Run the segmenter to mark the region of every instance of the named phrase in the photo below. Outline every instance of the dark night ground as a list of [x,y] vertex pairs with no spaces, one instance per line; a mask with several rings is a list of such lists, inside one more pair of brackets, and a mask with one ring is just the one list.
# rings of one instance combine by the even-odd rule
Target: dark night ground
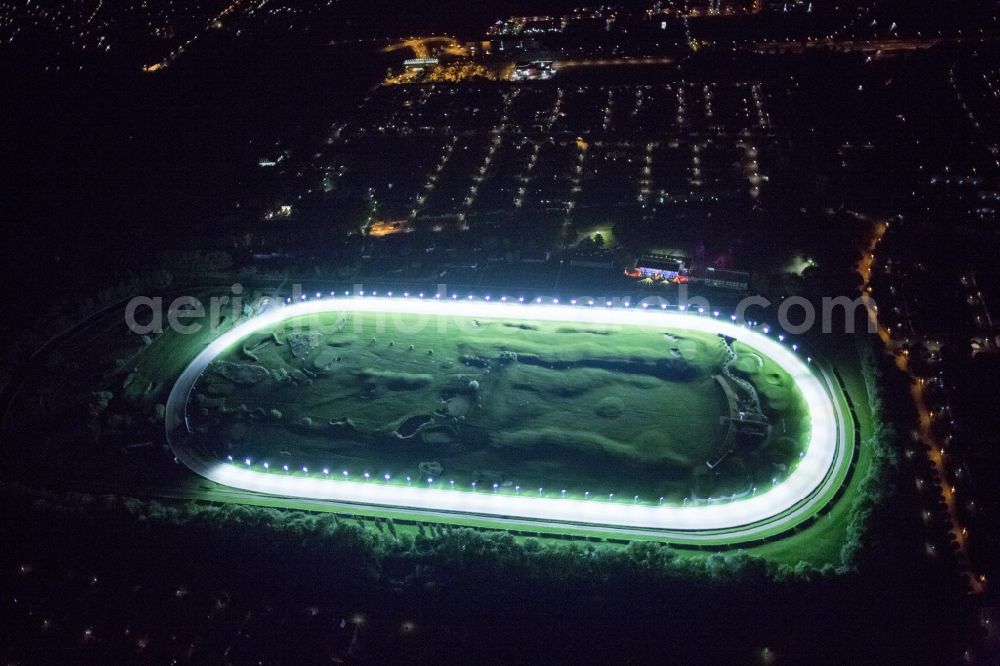
[[[673,660],[692,663],[757,662],[765,645],[790,663],[944,663],[961,652],[968,623],[945,560],[928,560],[920,548],[925,534],[915,520],[914,500],[905,490],[877,514],[877,546],[860,561],[861,573],[812,582],[765,583],[751,570],[723,574],[721,582],[670,564],[641,564],[643,549],[570,555],[460,533],[436,544],[419,540],[414,548],[369,544],[345,527],[332,533],[295,518],[279,529],[234,526],[234,520],[255,521],[252,509],[180,529],[165,521],[140,521],[118,514],[94,517],[54,512],[13,499],[3,503],[0,587],[3,658],[27,663],[156,661],[179,642],[198,639],[219,652],[251,610],[253,640],[238,644],[230,658],[239,662],[261,656],[304,664],[350,650],[352,629],[339,630],[339,620],[362,612],[367,619],[357,644],[361,659],[377,663],[392,657],[428,661],[445,656],[490,661],[576,656],[580,660]],[[327,67],[301,68],[302,53],[289,46],[280,54],[222,48],[189,58],[166,79],[151,82],[119,69],[99,74],[24,76],[16,57],[1,64],[9,118],[0,131],[10,169],[1,194],[6,233],[3,249],[11,307],[63,284],[91,292],[163,248],[196,246],[230,210],[234,198],[253,188],[257,160],[275,138],[312,137],[324,129],[340,104],[346,108],[382,65],[354,64],[346,54]],[[133,626],[150,635],[150,656],[138,656],[124,630]],[[28,604],[52,614],[54,633],[42,634],[43,617],[23,613]],[[216,624],[201,624],[218,597],[229,599]],[[96,641],[84,642],[84,630],[93,624]],[[519,10],[505,7],[489,8],[498,15]],[[412,635],[401,629],[406,620],[415,623]],[[191,590],[189,597],[175,595],[180,586]]]

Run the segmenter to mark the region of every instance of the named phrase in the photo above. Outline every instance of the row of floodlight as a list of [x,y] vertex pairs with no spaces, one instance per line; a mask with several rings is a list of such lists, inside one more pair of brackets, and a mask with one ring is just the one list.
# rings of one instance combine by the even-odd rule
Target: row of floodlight
[[[485,486],[490,489],[497,494],[507,487],[495,482]],[[327,467],[323,467],[320,471],[323,477],[335,479],[337,475]],[[241,466],[249,470],[253,468],[253,460],[248,457],[243,459]],[[385,483],[390,483],[394,478],[390,473],[385,473],[380,476]],[[378,476],[366,471],[359,475],[368,481]],[[429,488],[435,484],[435,477],[428,476],[423,479]],[[478,491],[481,486],[477,481],[472,481],[469,485],[472,492]],[[449,480],[447,487],[453,490],[461,490],[461,486],[457,487],[455,480]],[[233,465],[240,465],[239,461],[235,460],[232,455],[226,455],[226,461]],[[264,461],[261,466],[265,472],[271,472],[272,468],[268,461]],[[412,485],[415,479],[410,475],[402,477],[408,486]],[[351,478],[349,470],[343,469],[340,476],[347,480]],[[284,473],[294,473],[287,464],[283,464],[280,468]],[[590,491],[585,491],[582,495],[585,500],[589,500],[595,495]],[[523,486],[513,485],[514,494],[520,495]],[[560,498],[567,499],[568,489],[562,489],[559,494]],[[545,496],[545,487],[537,487],[538,496]],[[684,498],[683,507],[689,503],[696,504],[697,500]],[[307,476],[310,472],[308,466],[303,466],[300,471]],[[771,481],[772,486],[778,485],[781,481],[775,476]],[[635,504],[639,503],[641,495],[635,494],[632,499]],[[740,494],[734,493],[727,498],[734,502]],[[716,500],[726,499],[726,495],[718,498],[710,497],[707,501],[712,502]],[[608,493],[608,501],[614,501],[616,493]],[[658,500],[658,505],[663,505],[666,498],[661,496]],[[756,495],[758,489],[755,485],[751,490],[751,495]],[[442,480],[438,479],[436,483],[441,484]],[[421,483],[421,479],[416,479],[417,483]]]
[[[349,298],[364,297],[368,296],[378,297],[377,289],[367,294],[364,290],[354,293],[346,289],[342,295]],[[681,303],[675,307],[681,312],[692,313],[696,311],[700,315],[706,314],[707,310],[701,306],[689,308]],[[520,304],[530,303],[541,304],[545,301],[542,297],[530,299],[521,296],[516,298],[516,302]],[[571,299],[568,303],[561,303],[560,298],[551,298],[551,304],[576,306],[581,304],[579,299]],[[319,299],[327,297],[334,298],[338,295],[336,291],[331,291],[326,294],[322,292],[315,292],[314,298]],[[756,321],[749,321],[742,324],[746,327],[755,328],[760,324]],[[514,302],[506,295],[500,297],[499,301],[503,303]],[[766,335],[770,333],[770,327],[764,324],[761,328],[762,333]],[[718,320],[721,314],[720,310],[712,310],[711,315]],[[597,301],[593,299],[587,299],[586,304],[591,307],[596,305]],[[669,305],[661,302],[658,309],[664,311],[668,309]],[[607,308],[614,307],[614,301],[609,300],[604,302]],[[641,307],[645,310],[653,309],[649,303],[642,303]],[[459,301],[459,295],[452,293],[449,298],[453,301]],[[735,324],[738,320],[737,314],[731,314],[729,318]],[[293,299],[288,296],[285,300],[285,305],[292,305]],[[390,299],[394,296],[394,291],[388,291],[384,296]],[[468,294],[464,300],[471,301],[475,299],[474,294]],[[425,298],[425,292],[420,292],[416,295],[419,300]],[[491,295],[485,295],[482,299],[488,302],[492,302]],[[410,292],[403,292],[403,298],[408,300],[411,296]],[[298,298],[302,301],[310,300],[305,293]],[[631,308],[631,303],[627,302],[622,303],[623,308]],[[440,301],[443,295],[436,293],[433,298]],[[784,342],[786,335],[778,334],[779,341]],[[798,351],[798,344],[791,345],[793,351]],[[808,357],[807,362],[812,364],[812,358]]]

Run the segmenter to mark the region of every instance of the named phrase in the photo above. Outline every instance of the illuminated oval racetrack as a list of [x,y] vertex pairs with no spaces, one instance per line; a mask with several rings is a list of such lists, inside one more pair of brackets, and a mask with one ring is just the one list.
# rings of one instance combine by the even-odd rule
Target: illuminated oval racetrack
[[[167,438],[177,459],[196,473],[216,483],[244,491],[323,502],[396,508],[408,513],[473,517],[514,524],[559,524],[643,535],[683,535],[690,538],[748,540],[803,522],[817,513],[833,497],[851,461],[853,446],[845,442],[846,422],[832,382],[786,344],[754,329],[709,316],[654,309],[618,307],[614,308],[437,299],[353,297],[317,299],[273,308],[219,336],[195,357],[178,378],[166,404]],[[292,318],[330,312],[393,313],[447,317],[516,318],[531,320],[617,326],[661,327],[728,336],[768,356],[792,378],[807,405],[811,427],[807,446],[791,474],[778,484],[747,499],[682,506],[656,505],[521,494],[470,491],[287,474],[226,462],[202,451],[192,441],[186,408],[195,384],[214,359],[247,336]]]

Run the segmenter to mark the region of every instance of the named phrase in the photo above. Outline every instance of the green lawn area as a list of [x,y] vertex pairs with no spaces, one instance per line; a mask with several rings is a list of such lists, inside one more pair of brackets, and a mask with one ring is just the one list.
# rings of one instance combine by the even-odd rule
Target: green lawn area
[[[840,563],[840,553],[857,487],[870,465],[872,452],[863,446],[853,472],[840,498],[830,506],[828,511],[813,522],[794,530],[780,534],[766,544],[746,546],[738,544],[729,547],[724,537],[717,544],[695,547],[683,538],[666,539],[679,548],[678,553],[687,557],[698,557],[719,548],[738,548],[775,562],[791,565],[804,561],[816,566]],[[379,519],[391,518],[397,521],[399,532],[416,531],[412,524],[427,521],[419,514],[365,507],[337,508],[318,502],[261,496],[254,504],[310,511],[333,511],[351,515],[370,529],[377,529]],[[865,402],[866,388],[860,375],[854,350],[848,347],[825,350],[831,362],[836,365],[853,400],[860,422],[862,439],[869,436],[872,428],[871,417]],[[646,539],[633,536],[617,539],[604,530],[568,529],[556,527],[533,526],[514,531],[518,538],[610,540],[614,543]],[[192,490],[213,501],[234,501],[226,498],[228,490],[204,480],[191,478]],[[487,519],[456,518],[448,521],[448,525],[487,529],[504,529],[504,525]],[[652,540],[663,541],[660,537],[647,537]]]
[[[287,321],[271,330],[248,335],[200,378],[188,414],[208,446],[220,456],[247,457],[289,465],[291,475],[307,465],[313,477],[321,467],[371,472],[375,483],[387,472],[395,483],[420,476],[419,462],[438,462],[443,468],[437,484],[453,480],[468,492],[472,479],[500,483],[499,493],[514,493],[514,486],[580,498],[586,490],[603,503],[615,492],[615,501],[680,501],[689,496],[739,490],[753,480],[769,481],[777,466],[793,467],[808,431],[798,392],[771,360],[741,343],[733,343],[732,373],[754,385],[773,432],[752,450],[737,451],[714,473],[704,464],[725,433],[718,420],[729,413],[723,391],[713,378],[729,358],[721,338],[681,330],[629,327],[588,327],[527,320],[438,320],[418,315],[328,314],[305,329],[302,321]],[[103,389],[116,393],[107,422],[142,423],[146,431],[125,434],[115,447],[154,438],[154,405],[162,403],[181,370],[232,322],[224,321],[220,330],[184,335],[168,330],[145,341],[127,331],[118,316],[103,318],[62,348],[51,366],[60,379],[60,392],[47,397],[52,405],[76,405]],[[175,488],[203,499],[357,515],[375,526],[376,518],[428,522],[426,514],[234,493],[192,474],[188,478],[140,454],[88,466],[89,455],[74,458],[60,450],[66,469],[102,484],[131,482],[138,496],[148,487]],[[823,515],[789,533],[774,529],[773,540],[746,550],[780,562],[837,563],[855,492],[870,463],[870,452],[863,447],[847,486]],[[860,420],[862,440],[871,435],[871,418],[853,344],[825,343],[816,353],[841,373]],[[611,532],[597,528],[534,525],[523,528],[485,518],[452,518],[447,523],[487,529],[514,529],[518,537],[616,539]],[[689,538],[656,536],[697,555]],[[730,539],[708,540],[706,548],[729,547]],[[63,443],[73,434],[54,431],[50,441]],[[254,384],[233,380],[257,372],[261,379]],[[71,372],[65,359],[88,361]]]
[[[828,563],[840,564],[840,553],[858,487],[868,471],[872,461],[872,453],[869,447],[862,446],[856,458],[853,470],[838,499],[830,506],[828,511],[814,522],[772,542],[748,548],[748,552],[778,561],[793,565],[802,560],[818,566]],[[857,354],[853,341],[847,340],[823,350],[826,361],[836,366],[844,382],[844,387],[851,398],[859,420],[861,442],[867,441],[873,430],[872,415],[868,407],[865,383],[860,372]],[[847,413],[847,401],[841,396],[842,406]]]
[[720,337],[647,327],[582,327],[559,322],[496,320],[373,313],[329,313],[284,321],[271,330],[252,333],[216,360],[195,387],[188,414],[196,434],[217,454],[268,462],[275,467],[346,469],[357,475],[425,478],[431,468],[438,483],[454,481],[457,488],[496,483],[504,493],[517,487],[567,489],[568,496],[601,495],[681,502],[686,497],[740,494],[761,481],[789,473],[808,432],[801,399],[791,381],[768,359],[737,343],[733,371],[754,385],[773,429],[764,440],[738,447],[713,471],[704,464],[718,454],[727,433],[728,402],[714,376],[730,358]]

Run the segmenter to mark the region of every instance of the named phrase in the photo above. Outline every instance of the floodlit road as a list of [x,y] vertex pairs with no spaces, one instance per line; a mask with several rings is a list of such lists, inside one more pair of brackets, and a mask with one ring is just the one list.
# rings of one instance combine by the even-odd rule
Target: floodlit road
[[[946,480],[946,449],[936,438],[933,431],[933,415],[927,405],[925,397],[925,380],[914,374],[910,367],[908,349],[892,351],[896,367],[910,378],[911,385],[910,392],[918,418],[918,430],[919,440],[928,450],[927,455],[940,482],[940,493],[946,507],[950,533],[958,547],[957,555],[965,576],[973,592],[978,593],[983,591],[983,584],[971,569],[967,546],[967,530],[961,526],[955,489]],[[863,280],[863,286],[869,318],[876,324],[879,337],[887,349],[892,349],[892,333],[878,322],[878,307],[869,297],[876,250],[889,228],[888,222],[880,222],[876,226],[867,251],[859,263],[857,269]]]
[[667,57],[651,57],[628,57],[606,58],[575,59],[569,60],[557,60],[553,62],[553,69],[557,70],[563,70],[576,67],[602,67],[625,66],[656,65],[662,65],[674,63],[674,59]]
[[430,36],[426,37],[413,37],[388,45],[382,49],[382,53],[389,53],[400,50],[407,49],[411,50],[415,58],[429,58],[435,50],[451,55],[462,56],[467,55],[464,48],[455,38],[448,36]]
[[158,62],[147,64],[142,67],[142,71],[149,73],[160,71],[168,67],[186,51],[184,50],[194,44],[201,35],[219,25],[226,18],[235,12],[243,4],[244,0],[233,0],[228,5],[207,21],[203,30],[191,36],[181,44],[177,46],[165,57]]

